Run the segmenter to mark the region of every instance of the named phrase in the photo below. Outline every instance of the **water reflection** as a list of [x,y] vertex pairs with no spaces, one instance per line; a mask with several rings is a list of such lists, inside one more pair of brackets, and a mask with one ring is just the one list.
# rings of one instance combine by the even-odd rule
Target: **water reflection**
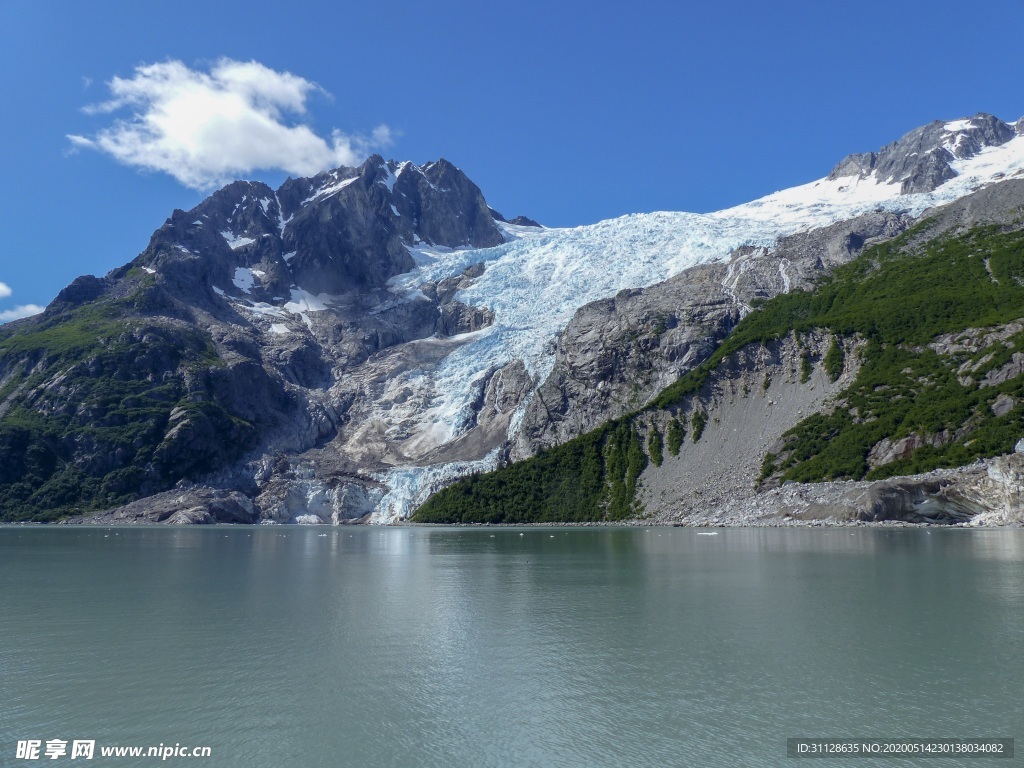
[[1017,656],[1024,645],[1023,531],[867,529],[719,530],[717,537],[686,529],[401,529],[267,527],[164,529],[0,529],[0,577],[7,588],[0,609],[0,750],[13,738],[71,730],[116,743],[185,740],[216,746],[219,766],[305,765],[680,765],[774,765],[791,735],[1015,735],[1016,696],[1024,682]]

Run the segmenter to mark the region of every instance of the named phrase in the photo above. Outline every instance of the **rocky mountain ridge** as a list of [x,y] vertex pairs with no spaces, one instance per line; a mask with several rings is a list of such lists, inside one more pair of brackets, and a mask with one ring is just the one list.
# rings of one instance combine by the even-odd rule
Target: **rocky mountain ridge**
[[[649,214],[571,230],[547,230],[522,217],[505,222],[463,173],[444,160],[420,166],[372,157],[364,165],[286,182],[278,191],[256,182],[235,182],[188,212],[175,211],[139,257],[104,278],[83,277],[64,290],[43,315],[0,329],[0,453],[19,456],[0,473],[0,508],[7,519],[100,512],[106,520],[328,522],[401,520],[432,492],[463,476],[550,448],[641,406],[708,357],[756,302],[811,284],[876,242],[906,230],[926,209],[958,200],[984,209],[983,194],[1024,173],[1024,143],[1006,123],[983,116],[927,128],[868,159],[841,163],[829,178],[717,214]],[[925,145],[952,141],[950,172],[922,176],[912,158]],[[865,174],[876,180],[869,196],[849,182]]]
[[953,166],[954,161],[967,159],[976,156],[986,148],[1001,146],[1024,132],[1024,119],[1014,124],[1008,124],[991,115],[980,113],[973,117],[951,122],[935,121],[912,131],[878,151],[849,155],[837,164],[829,176],[830,181],[853,176],[862,179],[872,177],[884,183],[899,183],[903,194],[927,192],[956,177],[957,173]]
[[[811,521],[1009,524],[1023,522],[1024,412],[1021,316],[1024,311],[1024,181],[991,186],[915,221],[877,214],[780,241],[793,286],[739,321],[708,359],[638,407],[625,408],[613,422],[580,427],[581,437],[551,442],[541,454],[495,473],[459,483],[427,502],[415,519],[425,522],[557,522],[638,516],[642,521],[696,525],[777,525]],[[600,316],[610,329],[603,337],[618,338],[624,319],[644,316],[635,311]],[[602,336],[593,324],[594,311],[577,314],[586,333]],[[569,356],[557,381],[578,387]],[[568,484],[571,477],[594,478],[587,489]],[[865,481],[820,482],[838,477],[861,479]],[[558,429],[558,417],[538,422]],[[921,467],[951,467],[919,475]],[[749,299],[756,280],[739,295]],[[969,327],[983,318],[990,326]],[[657,296],[651,308],[665,309]],[[713,292],[699,291],[705,302]],[[831,253],[831,269],[822,261]]]

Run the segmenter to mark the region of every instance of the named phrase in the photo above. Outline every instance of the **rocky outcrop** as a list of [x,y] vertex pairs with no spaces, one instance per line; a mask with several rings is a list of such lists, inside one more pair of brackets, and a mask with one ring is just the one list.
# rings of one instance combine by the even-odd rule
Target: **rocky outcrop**
[[829,176],[832,180],[854,176],[861,179],[872,177],[883,183],[899,183],[903,194],[929,192],[957,175],[951,164],[954,160],[972,157],[985,148],[1003,144],[1016,136],[1015,128],[988,114],[980,113],[969,119],[950,122],[936,121],[911,131],[895,142],[875,152],[848,155],[833,168]]
[[244,524],[257,523],[259,519],[253,501],[242,493],[220,489],[204,488],[183,488],[156,494],[147,498],[94,516],[71,518],[66,522],[90,524],[115,525],[148,523],[153,524],[161,523],[170,525],[227,523]]
[[[0,390],[0,414],[16,415],[0,428],[0,452],[20,454],[24,460],[5,459],[0,474],[0,514],[55,514],[165,492],[150,513],[136,505],[120,508],[118,519],[151,519],[163,522],[340,521],[364,516],[380,495],[372,476],[396,461],[416,461],[427,453],[392,432],[379,441],[364,439],[387,409],[421,406],[401,379],[423,380],[423,374],[460,344],[458,338],[487,327],[494,318],[489,309],[462,304],[454,296],[484,273],[482,263],[409,296],[390,292],[387,280],[414,267],[411,247],[487,247],[504,241],[477,186],[445,159],[422,167],[372,157],[358,168],[343,168],[308,179],[290,180],[276,191],[258,182],[234,182],[189,211],[175,211],[136,260],[102,278],[83,276],[62,291],[44,313],[0,332],[0,380],[13,384]],[[500,443],[509,418],[489,420],[481,400],[481,433]],[[242,512],[231,502],[239,493],[249,501]],[[165,505],[179,505],[179,513],[164,515]],[[168,490],[183,481],[189,488]]]
[[1024,525],[1024,456],[1017,453],[980,461],[967,467],[934,471],[926,474],[872,482],[835,482],[806,485],[791,484],[764,494],[749,505],[746,515],[747,519],[777,523],[897,523],[955,525]]
[[543,225],[528,217],[520,215],[510,220],[506,219],[501,213],[493,209],[489,209],[493,218],[497,221],[508,223],[517,226],[523,226],[540,228]]
[[616,297],[589,304],[579,310],[557,341],[554,370],[529,401],[520,431],[510,452],[515,461],[563,442],[640,407],[689,370],[705,360],[756,300],[764,300],[797,288],[807,288],[833,268],[854,259],[868,245],[901,233],[913,222],[910,218],[899,214],[876,212],[825,228],[785,238],[772,248],[740,248],[728,263],[700,265],[669,280],[647,288],[622,292]]
[[[758,481],[765,455],[781,442],[782,433],[806,416],[830,408],[836,395],[856,377],[858,359],[852,346],[844,357],[848,364],[835,382],[824,372],[821,362],[833,340],[828,334],[815,334],[743,349],[719,366],[700,391],[672,411],[656,411],[642,422],[645,440],[653,428],[663,436],[669,433],[670,422],[675,420],[686,432],[676,454],[666,448],[661,466],[650,462],[641,477],[638,500],[646,518],[664,522],[685,522],[712,521],[723,515],[740,515],[758,495]],[[803,370],[804,356],[813,361],[810,374]]]
[[954,436],[948,432],[937,434],[927,434],[923,435],[915,433],[899,439],[884,438],[872,447],[867,457],[868,466],[873,469],[898,460],[909,458],[919,448],[926,446],[939,447],[952,441]]

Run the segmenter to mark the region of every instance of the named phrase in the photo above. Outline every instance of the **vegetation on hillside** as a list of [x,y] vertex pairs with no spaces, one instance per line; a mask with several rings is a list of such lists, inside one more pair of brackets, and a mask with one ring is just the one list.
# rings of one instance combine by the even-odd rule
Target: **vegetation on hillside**
[[[769,309],[778,328],[787,322],[831,329],[834,333],[866,339],[857,379],[844,391],[841,402],[830,414],[811,416],[786,433],[786,449],[766,461],[765,476],[776,474],[783,480],[811,481],[838,478],[877,478],[963,465],[974,459],[1010,452],[1024,433],[1024,378],[1011,368],[1005,371],[1006,380],[979,387],[986,376],[1010,365],[1014,354],[1024,353],[1024,333],[982,344],[981,350],[942,354],[930,344],[940,335],[1003,325],[1024,316],[1024,233],[985,228],[954,238],[933,241],[912,256],[900,254],[898,241],[874,249],[870,255],[838,270],[834,279],[814,293],[791,296]],[[870,450],[886,438],[892,442],[913,436],[920,445],[908,456],[870,468]],[[842,365],[825,358],[826,369],[830,376]]]
[[[925,237],[933,222],[926,221],[895,239],[870,248],[852,262],[837,269],[812,292],[798,290],[769,300],[743,319],[709,359],[663,391],[643,411],[668,411],[667,444],[670,454],[678,455],[684,429],[678,417],[689,398],[698,393],[721,362],[745,347],[777,341],[794,332],[830,331],[835,339],[821,362],[826,375],[837,381],[845,366],[844,338],[862,340],[859,373],[831,414],[810,416],[787,433],[785,449],[767,458],[763,476],[804,481],[885,476],[962,464],[974,458],[1006,453],[1024,433],[1024,376],[1012,376],[991,386],[978,387],[984,377],[1012,363],[1014,353],[1024,353],[1024,333],[989,344],[977,352],[942,355],[928,345],[939,336],[968,329],[1000,326],[1024,316],[1024,233],[988,227],[911,246]],[[457,484],[434,495],[413,519],[426,522],[524,522],[616,519],[636,511],[634,471],[646,461],[636,431],[639,411],[520,463]],[[867,460],[872,447],[887,438],[892,441],[915,435],[921,445],[908,456],[872,469]],[[691,413],[691,437],[696,443],[707,422],[705,413],[697,408]],[[960,370],[970,368],[969,381]]]
[[[196,330],[130,314],[112,301],[82,306],[52,318],[44,316],[27,327],[0,329],[0,456],[0,521],[51,520],[117,505],[168,487],[181,476],[182,466],[169,466],[159,451],[173,413],[179,422],[203,420],[214,430],[239,441],[227,451],[244,446],[253,429],[212,401],[193,402],[181,376],[166,374],[181,371],[201,371],[221,365],[210,339]],[[187,470],[202,469],[208,457],[193,451]]]
[[509,523],[617,520],[632,516],[638,511],[633,504],[637,481],[647,462],[636,427],[629,418],[615,421],[562,445],[495,472],[472,476],[436,494],[418,510],[414,521],[429,523],[457,523],[464,522]]

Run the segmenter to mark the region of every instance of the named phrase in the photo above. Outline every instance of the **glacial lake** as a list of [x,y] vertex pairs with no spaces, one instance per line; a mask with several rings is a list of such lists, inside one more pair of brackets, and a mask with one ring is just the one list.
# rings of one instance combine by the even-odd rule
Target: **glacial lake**
[[[665,528],[473,528],[261,527],[119,528],[0,527],[0,765],[191,766],[262,768],[362,766],[783,766],[804,763],[786,757],[787,737],[1016,738],[1016,759],[968,761],[971,765],[1020,765],[1024,741],[1024,530],[834,529],[696,529]],[[17,759],[18,741],[94,740],[95,759]],[[210,758],[102,758],[100,746],[175,745],[210,747]],[[956,765],[962,760],[858,759],[853,765]]]

